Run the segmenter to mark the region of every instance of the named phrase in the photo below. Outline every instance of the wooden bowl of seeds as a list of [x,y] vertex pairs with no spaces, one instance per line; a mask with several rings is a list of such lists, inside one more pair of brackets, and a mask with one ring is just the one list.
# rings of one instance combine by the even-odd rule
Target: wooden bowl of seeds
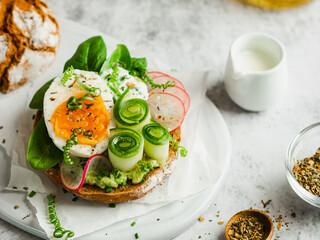
[[250,209],[239,212],[232,217],[228,222],[225,229],[225,235],[227,240],[236,240],[240,239],[255,240],[271,240],[274,232],[274,228],[272,220],[266,213],[259,210],[253,209]]

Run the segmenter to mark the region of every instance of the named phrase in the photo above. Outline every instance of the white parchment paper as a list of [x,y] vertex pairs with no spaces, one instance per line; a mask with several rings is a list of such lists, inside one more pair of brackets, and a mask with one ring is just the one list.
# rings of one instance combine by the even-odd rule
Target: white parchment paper
[[[29,191],[35,191],[38,193],[32,198],[27,198],[36,210],[36,215],[40,225],[45,231],[50,239],[52,238],[53,226],[49,221],[47,207],[47,195],[51,193],[56,194],[56,210],[62,225],[66,229],[70,229],[74,231],[76,237],[84,235],[125,219],[139,216],[165,205],[173,201],[183,198],[201,191],[215,184],[214,173],[208,166],[206,151],[197,135],[197,128],[200,110],[205,95],[207,74],[202,72],[193,73],[189,72],[166,72],[182,81],[191,99],[191,103],[189,111],[182,126],[182,145],[186,147],[189,152],[186,158],[179,157],[174,173],[164,181],[162,185],[158,187],[141,199],[125,203],[117,204],[116,208],[109,208],[108,204],[98,203],[80,199],[77,201],[71,201],[75,197],[70,193],[64,193],[61,188],[52,183],[42,171],[35,171],[29,165],[26,159],[28,141],[32,131],[32,117],[35,111],[28,109],[28,104],[33,95],[33,91],[21,91],[20,94],[30,92],[21,106],[19,118],[18,131],[12,149],[8,149],[9,156],[12,156],[11,177],[7,189],[22,189],[27,186]],[[25,88],[34,89],[38,87],[30,85]],[[1,104],[8,100],[4,99],[0,99]]]

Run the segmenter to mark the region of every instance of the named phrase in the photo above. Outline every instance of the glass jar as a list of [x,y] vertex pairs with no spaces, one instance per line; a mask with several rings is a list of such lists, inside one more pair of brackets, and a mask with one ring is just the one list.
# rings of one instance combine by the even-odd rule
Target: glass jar
[[287,9],[297,7],[307,3],[311,1],[312,0],[239,0],[239,1],[244,3],[249,4],[263,8],[268,9]]

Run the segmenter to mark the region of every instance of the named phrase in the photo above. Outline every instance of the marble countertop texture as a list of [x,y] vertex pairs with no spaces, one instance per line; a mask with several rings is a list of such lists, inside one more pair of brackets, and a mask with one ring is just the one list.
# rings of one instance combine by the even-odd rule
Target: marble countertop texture
[[[230,130],[232,145],[231,165],[222,188],[207,211],[201,215],[205,221],[197,222],[174,240],[185,240],[201,239],[220,240],[224,239],[224,228],[230,217],[239,211],[250,208],[268,210],[270,217],[274,220],[281,214],[283,219],[281,230],[276,229],[278,223],[274,223],[275,228],[274,239],[320,239],[320,210],[304,202],[293,192],[286,179],[284,162],[286,150],[291,139],[306,126],[320,120],[320,50],[320,1],[313,1],[307,5],[296,9],[283,11],[268,11],[240,4],[231,0],[173,0],[169,1],[161,0],[121,0],[115,1],[103,0],[48,0],[48,3],[58,17],[66,18],[96,29],[133,46],[141,46],[157,55],[160,62],[164,62],[173,69],[184,70],[211,71],[207,95],[220,110]],[[289,78],[287,91],[279,103],[269,110],[258,113],[246,112],[233,103],[226,93],[223,81],[225,68],[229,47],[233,39],[242,34],[254,31],[265,32],[273,35],[282,41],[286,47],[288,59]],[[5,222],[0,219],[0,239],[35,239],[37,238]],[[261,201],[273,200],[265,209]],[[224,222],[221,226],[218,222]]]

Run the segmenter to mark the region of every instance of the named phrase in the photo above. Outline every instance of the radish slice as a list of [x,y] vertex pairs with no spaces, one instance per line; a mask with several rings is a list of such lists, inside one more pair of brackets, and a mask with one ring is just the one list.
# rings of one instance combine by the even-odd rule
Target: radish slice
[[169,76],[166,74],[161,72],[153,71],[152,72],[148,72],[149,77],[153,79],[156,77],[163,76]]
[[[184,91],[185,89],[182,83],[177,79],[170,76],[166,74],[162,74],[164,75],[157,76],[152,78],[154,83],[159,84],[164,84],[169,81],[171,82],[175,82],[175,86],[176,86],[183,89]],[[152,87],[149,82],[148,84],[147,82],[148,91],[150,91]]]
[[108,158],[101,154],[96,154],[89,158],[86,163],[84,170],[81,164],[81,159],[78,157],[71,156],[73,163],[72,165],[63,161],[60,166],[60,179],[66,189],[73,191],[78,191],[83,185],[87,172],[93,171],[100,172],[103,170],[112,171],[112,166]]
[[162,92],[167,93],[174,95],[180,99],[183,103],[185,108],[185,114],[186,114],[190,106],[190,98],[186,91],[179,87],[175,86],[173,87],[169,87],[165,89],[155,88],[151,89],[149,93],[158,93]]
[[[164,84],[168,82],[168,81],[175,82],[175,86],[182,88],[184,91],[185,89],[182,83],[178,80],[168,75],[164,75],[162,76],[154,77],[153,80],[154,83],[159,84]],[[148,91],[150,91],[152,87],[149,83],[147,83]]]
[[185,114],[185,110],[183,102],[177,97],[171,94],[167,93],[152,93],[147,100],[152,118],[157,122],[166,127],[167,127],[168,131],[173,131],[179,127],[182,123],[184,119]]

